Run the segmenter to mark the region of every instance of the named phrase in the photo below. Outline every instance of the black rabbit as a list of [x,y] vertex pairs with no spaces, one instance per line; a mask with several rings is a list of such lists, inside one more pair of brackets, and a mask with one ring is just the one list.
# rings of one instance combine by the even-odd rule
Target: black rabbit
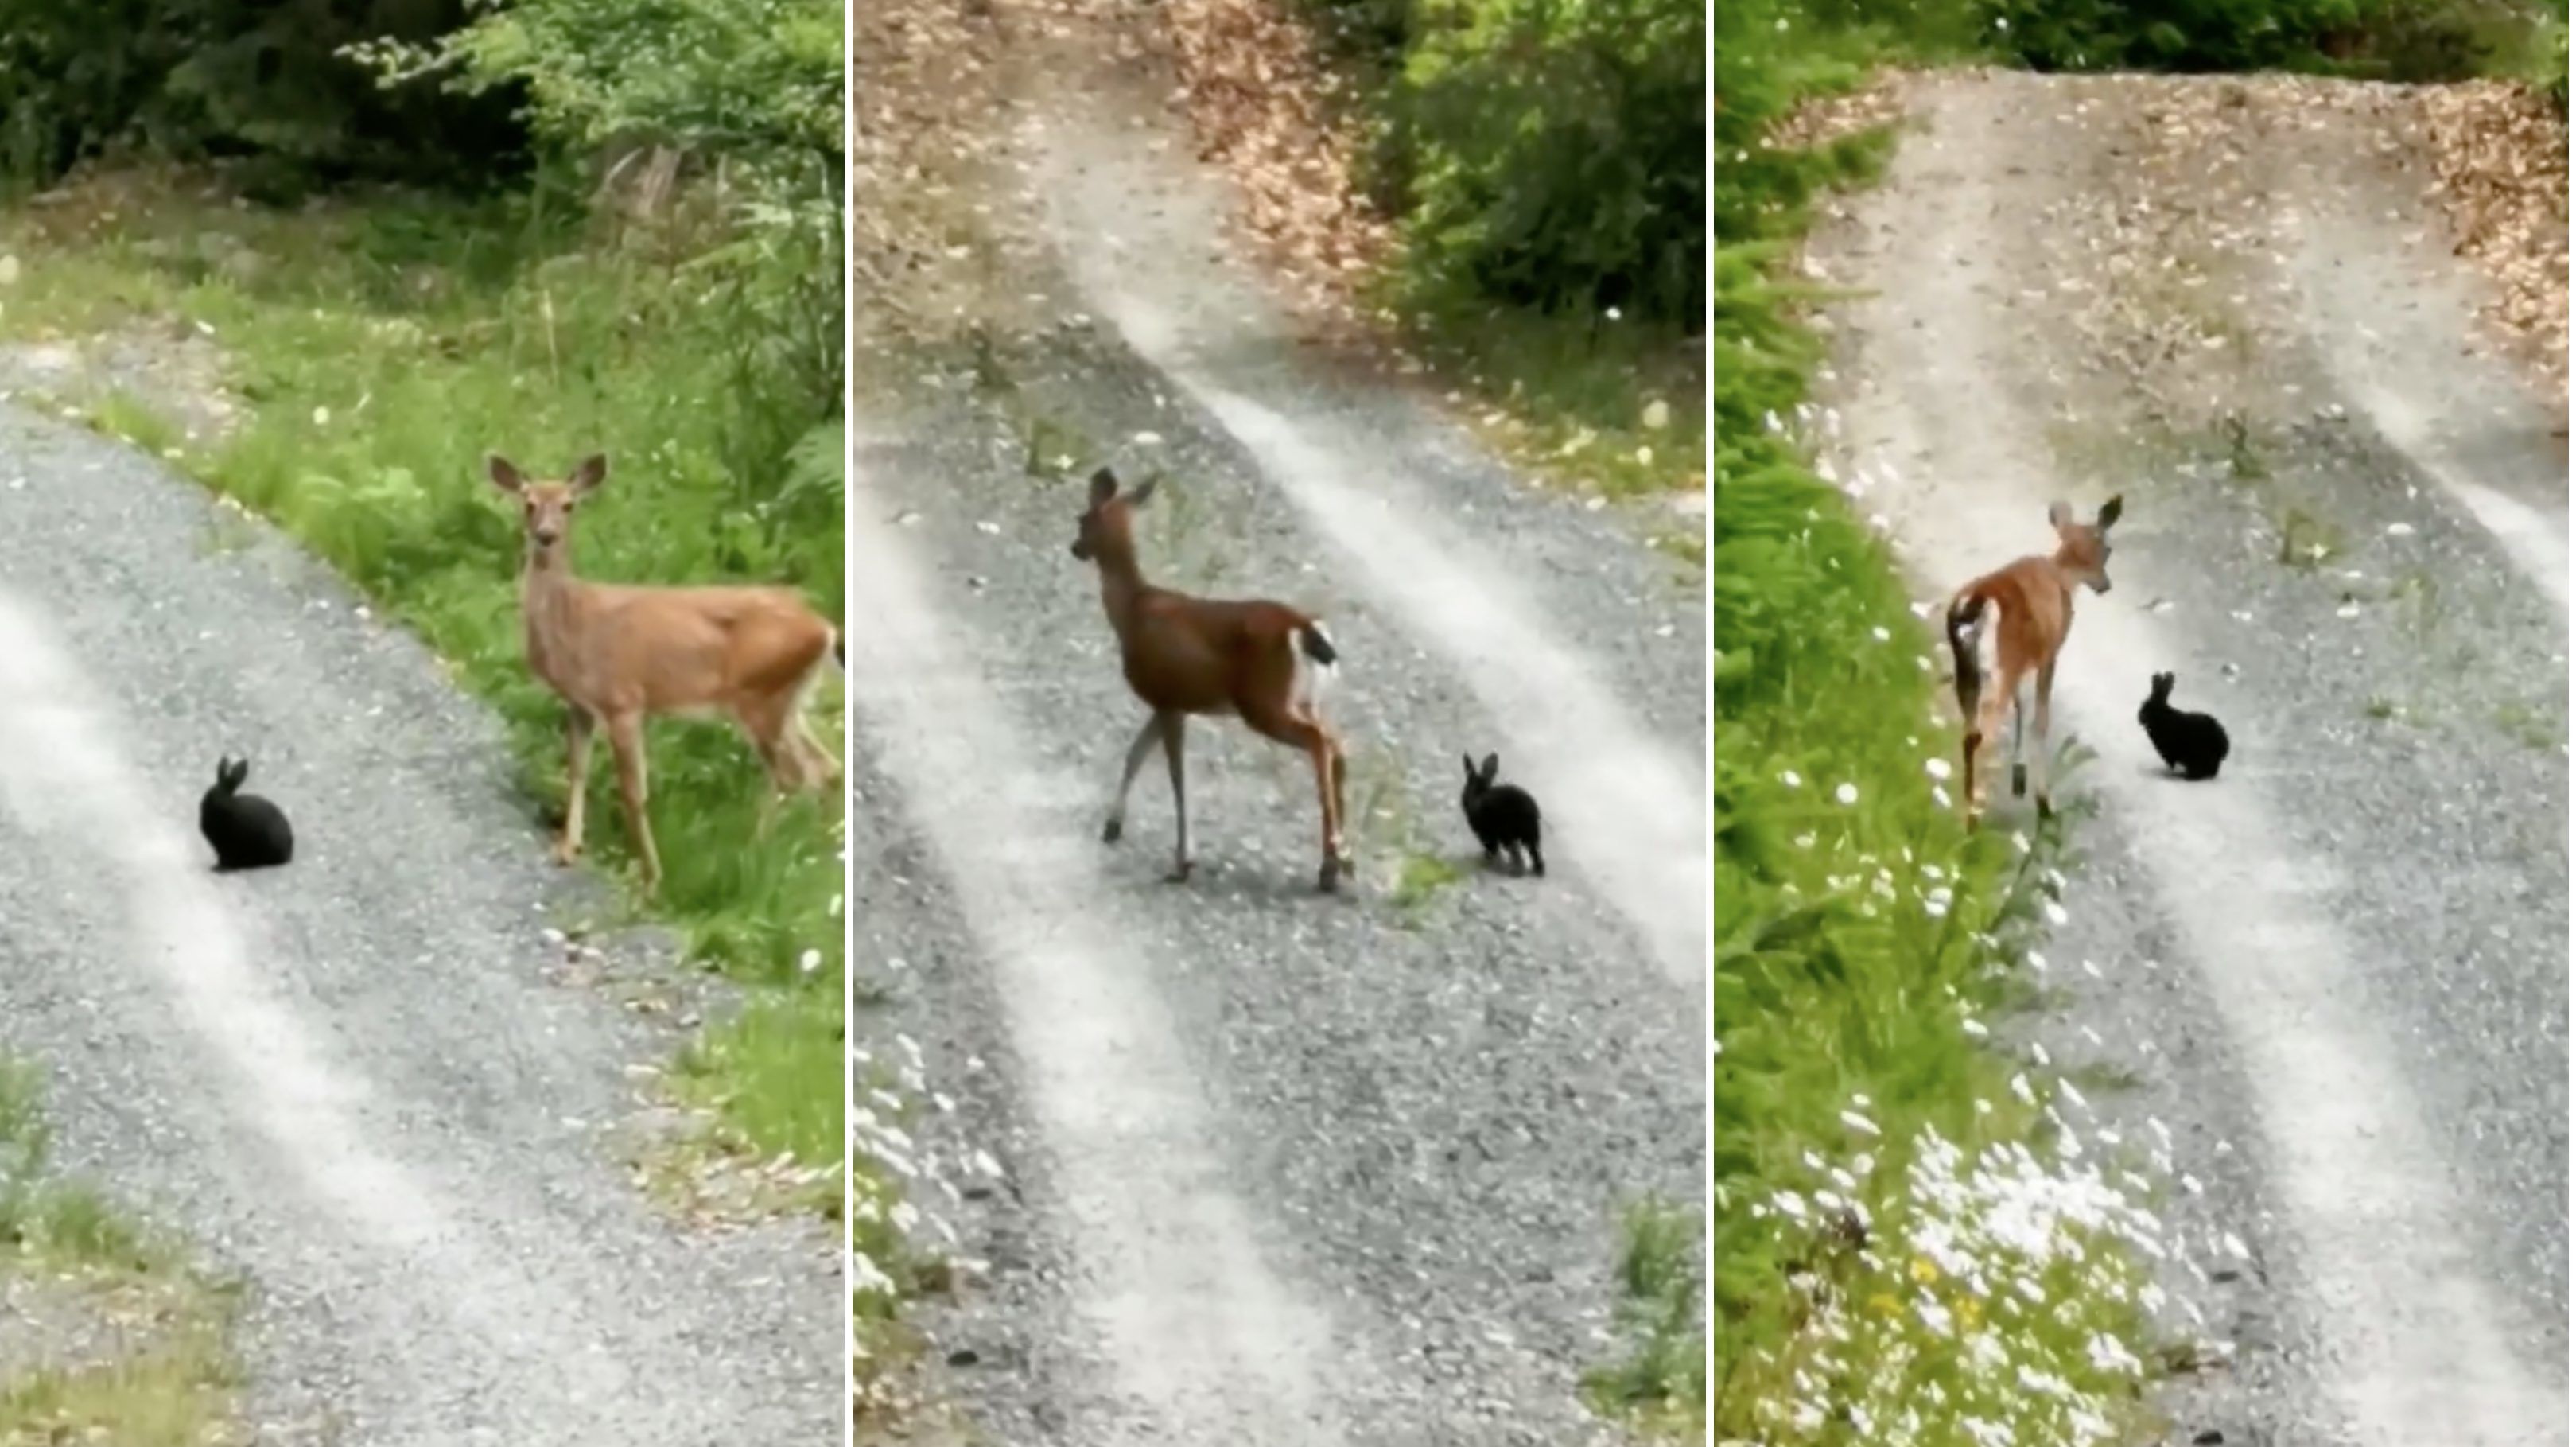
[[249,761],[234,761],[227,755],[219,762],[217,782],[203,796],[200,814],[201,831],[217,855],[217,872],[277,866],[290,862],[293,852],[292,830],[281,808],[264,797],[237,792],[249,773]]
[[1461,804],[1489,864],[1507,852],[1515,875],[1523,872],[1522,855],[1526,852],[1528,873],[1544,878],[1546,871],[1541,849],[1541,810],[1533,797],[1518,786],[1494,783],[1499,767],[1498,755],[1488,753],[1480,767],[1470,756],[1462,755],[1467,776]]
[[2140,707],[2138,718],[2156,750],[2169,769],[2179,771],[2186,780],[2214,779],[2229,752],[2229,737],[2221,724],[2209,715],[2175,709],[2169,701],[2176,675],[2167,672],[2151,675],[2151,695]]

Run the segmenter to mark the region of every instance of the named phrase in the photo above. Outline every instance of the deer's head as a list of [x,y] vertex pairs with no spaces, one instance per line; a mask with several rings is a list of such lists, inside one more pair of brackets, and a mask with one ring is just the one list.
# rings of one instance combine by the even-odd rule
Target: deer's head
[[1148,502],[1159,479],[1151,477],[1131,492],[1122,493],[1116,475],[1104,466],[1091,477],[1088,507],[1079,518],[1076,538],[1071,546],[1073,556],[1086,562],[1101,558],[1132,557],[1132,511]]
[[518,499],[522,508],[523,526],[531,559],[553,560],[570,534],[571,516],[577,504],[603,484],[608,465],[604,454],[594,454],[582,461],[569,476],[559,481],[529,480],[508,460],[494,453],[487,460],[487,470],[494,485]]
[[2070,583],[2083,583],[2098,594],[2106,594],[2111,587],[2106,568],[2113,548],[2106,534],[2122,513],[2122,497],[2117,494],[2100,507],[2095,520],[2089,524],[2077,523],[2069,505],[2062,501],[2051,503],[2048,517],[2061,542],[2053,560]]

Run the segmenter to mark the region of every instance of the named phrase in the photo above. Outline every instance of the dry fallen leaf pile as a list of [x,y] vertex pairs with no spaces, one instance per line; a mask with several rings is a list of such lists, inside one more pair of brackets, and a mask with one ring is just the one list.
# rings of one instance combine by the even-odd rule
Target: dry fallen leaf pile
[[1850,92],[1812,98],[1798,105],[1776,123],[1766,141],[1772,146],[1789,149],[1804,149],[1828,145],[1901,120],[1904,114],[1904,71],[1883,67],[1873,72],[1863,84]]
[[989,118],[1000,105],[1000,42],[991,7],[972,0],[883,0],[858,6],[853,17],[849,205],[854,271],[852,305],[861,315],[900,311],[918,272],[940,263],[967,179],[997,148]]
[[2554,387],[2563,390],[2567,380],[2569,247],[2568,242],[2568,139],[2564,124],[2545,100],[2517,85],[2496,80],[2422,89],[2413,107],[2460,254],[2472,259],[2497,285],[2503,295],[2486,309],[2490,319],[2530,344]]
[[1380,266],[1393,242],[1392,230],[1356,185],[1361,130],[1337,110],[1341,82],[1316,58],[1312,36],[1277,0],[1171,0],[1162,13],[1202,160],[1225,166],[1245,195],[1245,221],[1304,301],[1329,317],[1352,316],[1357,286]]

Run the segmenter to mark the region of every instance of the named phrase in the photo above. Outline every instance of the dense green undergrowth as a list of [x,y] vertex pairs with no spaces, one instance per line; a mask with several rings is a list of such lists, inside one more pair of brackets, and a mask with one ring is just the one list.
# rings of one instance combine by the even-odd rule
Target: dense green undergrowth
[[1393,264],[1372,289],[1445,381],[1467,388],[1497,442],[1549,475],[1614,496],[1699,489],[1704,449],[1702,315],[1704,34],[1700,0],[1303,0],[1323,54],[1348,82],[1339,93],[1367,135],[1361,181],[1401,237]]
[[[610,481],[575,533],[575,562],[587,577],[656,582],[759,580],[797,585],[830,617],[840,607],[840,464],[837,431],[809,400],[758,386],[768,339],[742,336],[724,292],[737,281],[704,263],[710,244],[682,221],[617,237],[537,196],[475,203],[384,193],[281,212],[237,204],[202,176],[162,173],[103,176],[0,219],[0,239],[22,268],[0,320],[11,337],[161,336],[179,318],[221,347],[225,384],[244,404],[229,436],[184,440],[180,400],[138,391],[108,398],[95,414],[291,532],[419,635],[507,722],[532,800],[557,813],[565,796],[563,705],[526,669],[516,606],[518,523],[481,472],[487,450],[555,474],[592,449],[611,457]],[[747,748],[725,727],[663,722],[650,731],[651,814],[667,872],[657,911],[686,932],[693,952],[759,989],[747,1013],[690,1051],[682,1072],[760,1148],[823,1164],[840,1157],[838,799],[828,794],[792,803],[765,836],[755,826],[766,781]],[[593,855],[621,873],[632,859],[602,749],[591,786]]]

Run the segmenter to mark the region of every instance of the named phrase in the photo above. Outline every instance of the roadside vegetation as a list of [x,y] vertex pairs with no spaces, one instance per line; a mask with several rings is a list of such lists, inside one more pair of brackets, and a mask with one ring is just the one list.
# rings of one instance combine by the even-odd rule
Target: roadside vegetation
[[235,1417],[236,1365],[230,1342],[233,1293],[188,1263],[178,1244],[137,1226],[95,1191],[55,1169],[38,1071],[21,1062],[0,1060],[0,1304],[0,1445],[108,1441],[124,1447],[200,1447],[242,1440]]
[[1286,277],[1354,312],[1376,338],[1396,341],[1499,444],[1546,475],[1610,497],[1701,491],[1704,265],[1699,233],[1703,206],[1704,6],[1696,0],[1624,0],[1578,5],[1532,0],[1190,0],[1165,16],[1201,140],[1244,186],[1250,224],[1271,244]]
[[[563,706],[525,668],[515,596],[520,528],[482,472],[487,450],[556,476],[590,450],[611,456],[609,485],[580,519],[575,557],[586,576],[627,581],[790,583],[835,619],[841,604],[841,14],[830,0],[682,0],[646,8],[604,0],[297,7],[134,0],[113,24],[0,0],[0,185],[0,356],[48,347],[90,359],[65,371],[51,401],[150,449],[294,536],[357,583],[387,619],[414,630],[509,726],[534,812],[556,818],[564,797]],[[832,796],[802,799],[758,830],[764,775],[730,729],[667,722],[652,729],[652,813],[667,871],[658,900],[622,909],[680,930],[692,955],[747,988],[747,1007],[701,1035],[671,1072],[679,1097],[710,1112],[709,1157],[798,1161],[778,1196],[837,1214],[841,1152],[841,808]],[[603,748],[591,786],[593,858],[622,881],[633,868]],[[201,378],[179,364],[193,347],[212,357]]]
[[2011,1014],[2043,1002],[2048,931],[2084,816],[2080,803],[2038,834],[1962,828],[1950,790],[1959,734],[1933,641],[1871,520],[1812,460],[1806,384],[1821,355],[1785,257],[1820,192],[1863,177],[1894,138],[1860,90],[1873,64],[2004,63],[2047,69],[2282,69],[2407,79],[2511,74],[2563,104],[2565,11],[2465,0],[2207,0],[2139,5],[2087,0],[1755,0],[1721,8],[1716,45],[1712,556],[1717,874],[1712,1393],[1716,1441],[1845,1444],[2119,1443],[2154,1430],[2146,1388],[2173,1358],[2155,1335],[2153,1142],[2120,1143],[2093,1124],[2079,1084],[1996,1044]]

